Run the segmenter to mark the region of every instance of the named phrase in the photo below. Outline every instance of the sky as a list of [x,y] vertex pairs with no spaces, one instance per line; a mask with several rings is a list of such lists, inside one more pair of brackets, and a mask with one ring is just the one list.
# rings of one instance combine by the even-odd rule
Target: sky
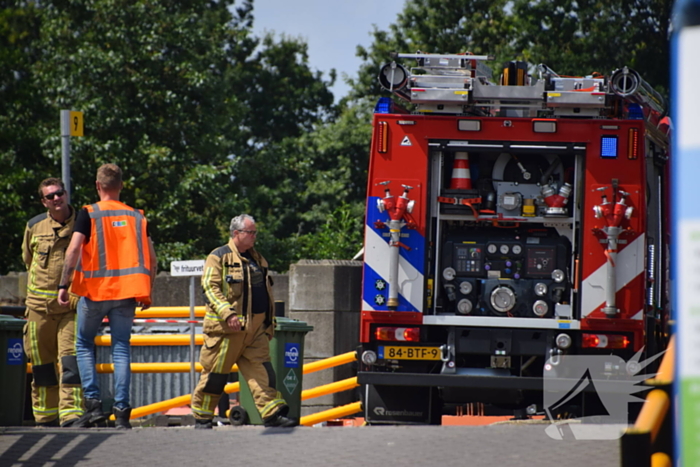
[[396,22],[397,14],[402,11],[405,0],[254,0],[254,19],[253,28],[255,35],[261,36],[266,32],[275,32],[278,39],[281,33],[293,37],[300,37],[308,44],[309,62],[311,69],[323,71],[325,79],[328,79],[328,70],[335,68],[338,76],[335,85],[331,88],[336,101],[347,94],[349,88],[342,79],[344,73],[354,77],[362,61],[355,54],[357,45],[370,46],[372,42],[371,33],[375,24],[380,30],[388,30],[389,25]]

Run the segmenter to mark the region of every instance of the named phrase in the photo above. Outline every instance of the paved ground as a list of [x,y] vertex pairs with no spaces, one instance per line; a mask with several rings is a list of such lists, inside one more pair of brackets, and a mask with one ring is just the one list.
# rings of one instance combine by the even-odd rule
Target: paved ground
[[[212,430],[195,430],[191,427],[159,427],[137,428],[127,432],[106,428],[78,429],[46,429],[11,427],[0,427],[0,467],[52,466],[56,467],[88,466],[92,467],[139,466],[154,467],[242,465],[246,467],[268,466],[349,467],[393,466],[480,467],[540,466],[545,467],[603,467],[619,465],[619,440],[581,441],[573,438],[573,425],[562,427],[563,440],[553,440],[544,430],[557,427],[541,423],[512,423],[484,426],[323,427],[265,428],[258,426],[216,427]],[[608,427],[615,431],[619,427],[597,426],[596,433]]]

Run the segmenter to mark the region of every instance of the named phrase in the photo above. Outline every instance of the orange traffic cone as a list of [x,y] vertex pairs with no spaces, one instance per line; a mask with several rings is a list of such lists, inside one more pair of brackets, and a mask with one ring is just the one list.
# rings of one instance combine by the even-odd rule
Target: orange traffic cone
[[468,152],[457,152],[454,159],[451,183],[450,185],[450,189],[456,189],[465,190],[472,189],[472,184],[469,165]]

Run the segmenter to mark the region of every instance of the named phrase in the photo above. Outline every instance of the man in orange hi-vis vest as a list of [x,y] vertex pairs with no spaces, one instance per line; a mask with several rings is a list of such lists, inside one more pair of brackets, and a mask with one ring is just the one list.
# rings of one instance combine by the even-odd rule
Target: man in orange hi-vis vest
[[156,271],[156,256],[148,231],[147,222],[142,212],[119,201],[122,185],[122,170],[114,164],[104,164],[97,171],[96,188],[101,201],[84,207],[78,214],[73,235],[65,257],[58,299],[61,304],[69,302],[68,289],[73,278],[72,292],[82,297],[78,304],[78,334],[76,352],[85,400],[84,422],[91,426],[106,419],[107,415],[103,413],[94,355],[95,337],[105,316],[109,318],[114,368],[114,412],[117,428],[130,429],[131,408],[129,402],[130,376],[130,334],[137,304],[147,309],[151,303],[151,290]]

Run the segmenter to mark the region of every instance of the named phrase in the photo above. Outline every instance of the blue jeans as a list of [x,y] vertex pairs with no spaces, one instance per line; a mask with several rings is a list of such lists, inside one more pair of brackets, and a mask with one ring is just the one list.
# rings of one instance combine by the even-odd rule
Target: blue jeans
[[111,350],[114,367],[115,402],[114,406],[120,409],[129,408],[130,396],[130,336],[137,303],[135,299],[130,299],[99,301],[94,301],[82,296],[77,306],[78,322],[78,332],[76,344],[77,361],[85,398],[94,399],[100,399],[100,391],[97,373],[95,366],[95,345],[94,341],[104,317],[108,316],[111,335]]

